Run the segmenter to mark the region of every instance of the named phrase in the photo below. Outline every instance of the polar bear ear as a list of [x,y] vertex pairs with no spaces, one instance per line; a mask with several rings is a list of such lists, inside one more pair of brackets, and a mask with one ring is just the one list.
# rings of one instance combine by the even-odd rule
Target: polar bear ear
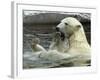
[[80,29],[81,27],[81,25],[76,25],[75,30],[76,31]]
[[75,27],[80,28],[81,28],[81,25],[78,25]]

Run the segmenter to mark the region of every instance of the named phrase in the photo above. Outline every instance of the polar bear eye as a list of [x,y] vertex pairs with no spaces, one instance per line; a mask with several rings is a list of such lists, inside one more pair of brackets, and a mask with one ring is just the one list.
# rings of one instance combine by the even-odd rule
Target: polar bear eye
[[68,25],[68,23],[65,23],[65,25]]

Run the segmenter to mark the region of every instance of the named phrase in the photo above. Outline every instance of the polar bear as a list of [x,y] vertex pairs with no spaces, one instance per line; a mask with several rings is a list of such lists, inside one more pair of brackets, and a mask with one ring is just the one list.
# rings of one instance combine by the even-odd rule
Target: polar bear
[[[69,45],[69,49],[68,47],[64,52],[72,55],[75,55],[80,56],[76,59],[78,60],[77,62],[76,60],[76,65],[78,65],[79,64],[80,66],[80,63],[81,62],[85,62],[83,61],[87,62],[85,61],[90,60],[91,56],[90,51],[90,46],[87,41],[83,27],[81,23],[75,18],[71,17],[66,17],[68,18],[63,18],[65,19],[61,20],[61,23],[57,25],[56,30],[62,34],[64,35],[64,39],[61,41],[65,42],[67,37]],[[63,37],[62,35],[61,37]],[[61,44],[60,46],[62,46]],[[79,62],[78,61],[80,61],[80,62]]]
[[87,41],[83,27],[81,23],[75,18],[71,17],[68,17],[64,19],[56,26],[57,33],[56,31],[55,34],[53,38],[53,41],[51,42],[50,49],[46,52],[48,53],[41,53],[40,57],[45,59],[48,60],[56,62],[59,62],[58,66],[59,65],[63,64],[65,65],[66,63],[66,66],[70,66],[68,65],[71,64],[71,66],[86,66],[90,65],[91,57],[90,51],[90,47]]

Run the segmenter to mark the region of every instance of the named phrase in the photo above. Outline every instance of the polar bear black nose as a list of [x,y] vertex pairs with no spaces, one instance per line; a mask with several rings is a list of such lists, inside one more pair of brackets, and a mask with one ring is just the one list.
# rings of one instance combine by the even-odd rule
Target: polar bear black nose
[[56,27],[56,30],[59,31],[59,29],[60,28]]

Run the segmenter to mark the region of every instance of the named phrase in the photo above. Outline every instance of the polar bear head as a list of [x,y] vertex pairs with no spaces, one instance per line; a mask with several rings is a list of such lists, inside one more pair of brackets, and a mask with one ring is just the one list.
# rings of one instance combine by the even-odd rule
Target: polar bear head
[[64,35],[68,37],[70,36],[75,32],[81,28],[82,30],[83,28],[80,22],[76,19],[72,17],[67,17],[69,18],[66,18],[62,20],[61,19],[61,23],[57,25],[56,30],[59,31]]

